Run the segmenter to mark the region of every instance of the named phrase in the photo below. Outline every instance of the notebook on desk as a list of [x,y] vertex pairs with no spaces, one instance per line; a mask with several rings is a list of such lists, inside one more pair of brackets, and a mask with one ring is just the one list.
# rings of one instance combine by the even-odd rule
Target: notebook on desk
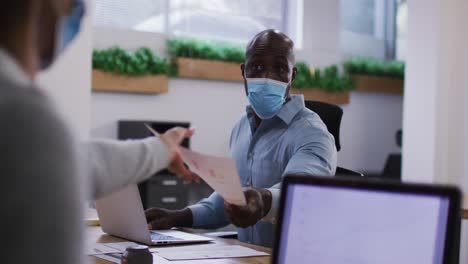
[[85,213],[85,224],[88,226],[98,226],[100,225],[99,220],[96,209],[92,208],[90,208],[86,206],[84,211]]
[[289,176],[284,179],[282,194],[275,252],[273,263],[377,263],[381,264],[400,263],[428,263],[439,264],[458,263],[460,214],[461,210],[461,193],[457,188],[425,185],[389,183],[340,179],[324,177]]

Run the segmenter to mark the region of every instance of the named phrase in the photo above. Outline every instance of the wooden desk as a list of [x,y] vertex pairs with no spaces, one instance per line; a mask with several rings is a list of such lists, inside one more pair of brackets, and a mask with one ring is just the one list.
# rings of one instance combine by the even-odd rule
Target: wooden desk
[[[174,261],[170,262],[162,258],[158,258],[154,260],[154,263],[161,264],[179,263],[190,264],[270,264],[272,258],[268,257],[253,257],[251,258],[244,258],[222,259],[207,260],[187,261]],[[103,233],[100,227],[87,227],[86,232],[86,239],[88,243],[102,243],[119,242],[123,242],[124,240],[108,235]],[[222,245],[240,245],[248,247],[253,249],[271,254],[271,249],[266,248],[242,243],[236,240],[228,239],[222,239],[216,238],[215,243]],[[102,264],[112,263],[95,257],[90,257],[91,263]],[[198,245],[189,245],[187,246],[176,246],[181,248],[182,251],[184,247],[195,247]],[[205,243],[200,245],[206,245]]]

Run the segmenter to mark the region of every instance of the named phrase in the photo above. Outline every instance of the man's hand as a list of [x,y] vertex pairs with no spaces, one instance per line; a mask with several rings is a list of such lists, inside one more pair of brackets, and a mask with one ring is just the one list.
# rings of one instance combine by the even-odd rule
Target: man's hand
[[244,194],[246,198],[247,204],[246,206],[238,206],[230,204],[225,202],[225,211],[226,215],[230,222],[236,226],[244,228],[251,226],[255,224],[265,216],[269,211],[271,207],[272,196],[270,191],[265,189],[249,188],[244,188]]
[[147,219],[148,227],[151,230],[155,229],[156,230],[161,230],[170,229],[174,227],[191,227],[192,225],[193,217],[191,212],[188,208],[180,210],[171,210],[160,208],[150,208],[145,211],[146,219]]
[[168,168],[169,171],[189,181],[194,181],[199,182],[200,178],[194,173],[189,170],[185,165],[181,157],[179,146],[185,138],[191,137],[194,133],[194,129],[187,129],[179,127],[176,127],[169,130],[165,134],[160,135],[160,139],[166,146],[170,154],[170,162]]

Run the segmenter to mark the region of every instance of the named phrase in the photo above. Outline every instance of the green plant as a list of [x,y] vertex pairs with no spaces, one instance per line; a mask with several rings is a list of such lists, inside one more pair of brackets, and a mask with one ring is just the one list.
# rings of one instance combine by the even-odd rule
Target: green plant
[[323,69],[323,73],[321,70],[317,69],[313,75],[309,66],[304,62],[298,62],[296,65],[297,70],[297,74],[292,86],[297,89],[316,88],[331,92],[341,92],[353,89],[354,87],[354,83],[350,77],[346,75],[340,75],[337,65],[332,65]]
[[156,56],[153,51],[148,48],[140,48],[134,52],[127,51],[118,47],[113,47],[108,49],[100,50],[95,49],[93,52],[92,61],[93,69],[99,69],[108,72],[117,73],[123,75],[135,76],[165,74],[171,74],[171,68],[166,59]]
[[361,74],[395,78],[404,79],[405,63],[398,61],[384,61],[376,59],[370,58],[355,58],[349,60],[344,63],[344,67],[345,71],[349,74]]
[[168,50],[169,54],[173,57],[184,57],[200,59],[213,60],[231,62],[237,63],[241,63],[245,61],[245,49],[237,45],[229,43],[224,42],[202,41],[194,39],[177,38],[168,40]]

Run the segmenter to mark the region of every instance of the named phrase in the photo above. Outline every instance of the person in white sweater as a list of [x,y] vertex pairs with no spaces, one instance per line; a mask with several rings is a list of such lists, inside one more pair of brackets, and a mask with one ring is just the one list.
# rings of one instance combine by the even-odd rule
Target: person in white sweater
[[119,142],[111,140],[94,140],[78,143],[74,141],[69,131],[48,99],[33,83],[38,72],[50,65],[63,48],[71,41],[78,31],[83,5],[82,0],[7,0],[2,2],[0,10],[0,174],[2,181],[0,192],[1,215],[0,224],[2,263],[84,263],[82,205],[86,200],[100,197],[119,189],[131,183],[136,183],[146,179],[164,167],[189,180],[198,180],[197,176],[185,168],[179,153],[179,145],[183,139],[192,135],[194,131],[181,128],[171,130],[157,138]]

